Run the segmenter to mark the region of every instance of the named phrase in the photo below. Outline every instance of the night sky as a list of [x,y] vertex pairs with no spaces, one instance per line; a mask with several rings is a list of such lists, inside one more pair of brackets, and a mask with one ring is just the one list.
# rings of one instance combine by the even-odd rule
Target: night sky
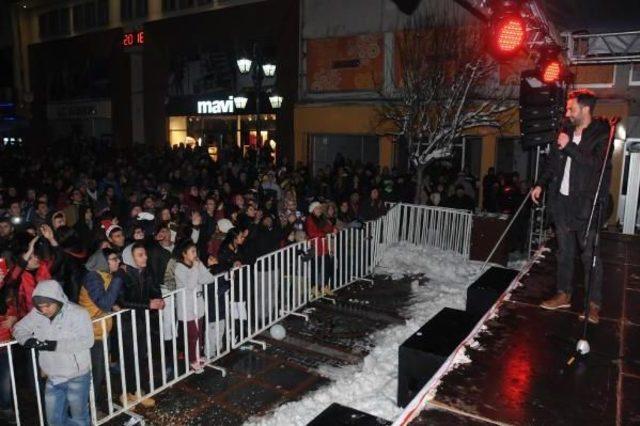
[[559,30],[568,30],[572,31],[587,30],[591,33],[640,30],[640,0],[541,0],[539,4],[545,8],[549,17]]

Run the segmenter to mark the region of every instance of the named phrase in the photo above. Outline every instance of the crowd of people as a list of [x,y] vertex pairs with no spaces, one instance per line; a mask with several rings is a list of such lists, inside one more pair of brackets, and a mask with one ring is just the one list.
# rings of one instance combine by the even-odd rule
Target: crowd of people
[[[466,170],[458,174],[440,170],[428,177],[417,195],[415,177],[377,166],[356,164],[338,156],[332,167],[311,173],[308,167],[266,164],[256,167],[255,161],[235,157],[214,163],[205,149],[182,147],[157,151],[139,148],[129,155],[80,147],[70,156],[49,148],[38,156],[14,146],[1,152],[3,165],[0,180],[0,338],[5,341],[15,338],[26,349],[39,349],[39,367],[46,376],[45,401],[47,419],[51,425],[64,424],[69,416],[81,424],[88,424],[87,399],[90,373],[96,390],[96,401],[104,400],[101,388],[106,373],[102,341],[110,338],[116,325],[110,320],[92,325],[91,321],[113,312],[130,308],[138,315],[123,317],[122,332],[127,393],[123,398],[137,402],[131,321],[138,321],[137,330],[144,330],[144,310],[161,311],[167,308],[163,293],[184,287],[188,294],[196,294],[185,311],[178,303],[177,320],[186,322],[189,354],[201,353],[204,334],[211,325],[221,326],[217,317],[208,324],[192,313],[205,311],[203,306],[193,310],[193,303],[204,304],[199,287],[212,281],[215,274],[252,263],[259,257],[290,244],[307,240],[322,241],[325,235],[378,218],[386,212],[385,201],[419,202],[423,204],[474,210],[478,203],[477,179]],[[526,190],[517,179],[509,183],[492,173],[483,179],[485,210],[498,212],[512,207],[517,193]],[[0,417],[12,419],[12,401],[7,350],[0,350]],[[146,359],[146,343],[143,332],[137,334],[138,359]],[[326,245],[321,243],[316,255],[329,256]],[[196,370],[203,366],[197,356],[190,365]],[[153,406],[154,401],[147,397],[142,405]]]

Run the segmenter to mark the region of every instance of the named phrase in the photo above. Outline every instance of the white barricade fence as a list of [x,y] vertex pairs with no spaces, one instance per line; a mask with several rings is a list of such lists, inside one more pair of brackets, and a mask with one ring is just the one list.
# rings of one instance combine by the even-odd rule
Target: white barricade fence
[[390,244],[404,241],[423,246],[427,246],[458,253],[466,258],[469,258],[472,221],[472,215],[470,211],[439,207],[411,205],[399,203],[392,207],[386,219],[390,226],[385,235],[385,243]]
[[[312,302],[372,274],[387,246],[402,241],[454,251],[468,257],[471,231],[471,213],[458,210],[395,203],[381,218],[324,237],[296,243],[260,257],[251,265],[244,265],[215,276],[196,291],[183,288],[164,292],[165,307],[161,310],[137,309],[120,310],[94,320],[95,344],[91,351],[93,369],[90,398],[92,424],[105,423],[141,402],[194,373],[199,373],[205,365],[225,371],[211,364],[257,336],[289,315],[304,315],[297,312]],[[27,351],[12,341],[0,343],[0,372],[9,377],[12,404],[17,424],[45,424],[44,401],[44,378],[39,375],[36,350]]]

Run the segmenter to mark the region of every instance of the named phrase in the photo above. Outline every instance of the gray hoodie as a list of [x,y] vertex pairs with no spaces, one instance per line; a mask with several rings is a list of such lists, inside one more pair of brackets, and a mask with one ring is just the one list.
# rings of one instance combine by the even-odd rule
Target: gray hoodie
[[76,377],[86,374],[91,369],[90,350],[94,342],[94,336],[91,319],[88,312],[80,306],[68,301],[59,283],[54,280],[46,280],[38,283],[32,296],[43,296],[61,302],[62,306],[56,316],[51,320],[34,308],[21,320],[13,327],[13,334],[16,340],[22,345],[30,338],[35,338],[41,341],[50,340],[58,342],[55,351],[39,351],[39,365],[50,381],[54,384],[59,384]]
[[109,269],[107,260],[103,253],[102,249],[98,249],[90,256],[85,264],[86,269],[89,271],[108,271]]

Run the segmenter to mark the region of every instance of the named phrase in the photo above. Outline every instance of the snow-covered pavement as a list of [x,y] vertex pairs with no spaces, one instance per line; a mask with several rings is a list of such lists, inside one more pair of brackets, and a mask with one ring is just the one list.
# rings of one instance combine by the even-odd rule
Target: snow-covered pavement
[[465,308],[466,290],[479,273],[482,263],[465,260],[454,253],[403,243],[388,248],[376,272],[398,278],[407,275],[422,274],[430,279],[425,285],[414,285],[412,297],[403,314],[408,319],[406,324],[389,328],[375,333],[373,337],[375,346],[360,365],[337,368],[321,367],[320,372],[333,380],[331,384],[307,395],[300,400],[282,405],[269,415],[251,420],[246,424],[259,425],[305,425],[334,402],[342,404],[390,420],[395,419],[402,411],[396,404],[398,355],[398,346],[416,331],[428,320],[444,307]]

